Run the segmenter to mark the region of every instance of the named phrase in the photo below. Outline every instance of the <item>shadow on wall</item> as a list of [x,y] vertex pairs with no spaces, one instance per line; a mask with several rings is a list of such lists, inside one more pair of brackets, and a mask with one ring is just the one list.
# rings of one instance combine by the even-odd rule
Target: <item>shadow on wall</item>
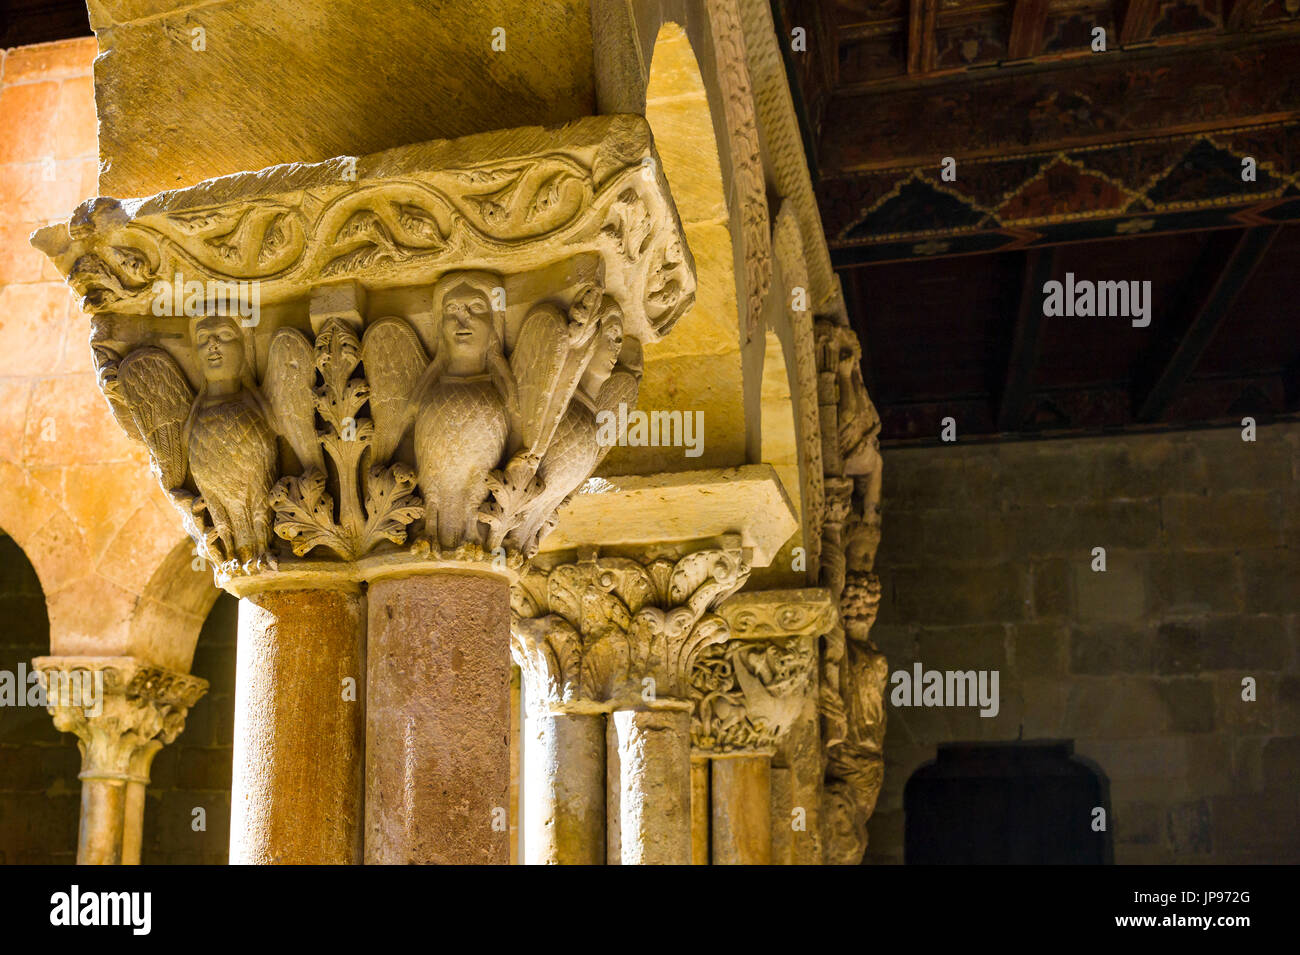
[[209,681],[210,688],[189,713],[185,729],[171,745],[163,747],[154,760],[145,811],[142,864],[228,864],[238,600],[223,592],[208,614],[199,637],[191,673]]
[[74,736],[57,731],[45,707],[27,705],[32,659],[49,653],[49,625],[43,592],[36,572],[18,544],[0,530],[0,864],[68,864],[75,863],[80,800],[80,757]]

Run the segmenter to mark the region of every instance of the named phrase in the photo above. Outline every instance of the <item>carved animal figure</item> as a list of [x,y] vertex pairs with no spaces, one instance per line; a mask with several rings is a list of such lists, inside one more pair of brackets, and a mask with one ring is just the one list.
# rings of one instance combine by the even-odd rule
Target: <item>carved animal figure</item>
[[478,509],[488,496],[487,473],[498,466],[506,449],[515,397],[515,383],[504,355],[503,316],[492,308],[491,290],[501,283],[488,273],[458,272],[444,276],[434,288],[434,307],[440,318],[437,353],[430,363],[411,326],[400,318],[383,318],[366,330],[361,353],[371,387],[371,409],[375,424],[374,462],[387,461],[408,429],[413,426],[418,481],[425,500],[425,537],[436,547],[450,550],[466,542],[479,542]]
[[597,443],[598,415],[604,410],[615,414],[620,402],[630,406],[635,404],[641,373],[640,344],[634,337],[624,340],[622,316],[616,306],[606,303],[600,319],[592,353],[580,383],[557,428],[537,471],[541,489],[528,511],[526,519],[508,535],[506,540],[530,558],[535,554],[541,541],[558,520],[557,511],[573,492],[584,483],[610,450]]
[[[154,474],[201,538],[198,544],[228,571],[250,572],[275,564],[269,549],[271,520],[268,496],[278,472],[277,431],[285,435],[303,467],[323,467],[313,419],[311,347],[301,333],[287,327],[276,332],[270,349],[275,370],[264,395],[256,385],[239,323],[228,316],[205,316],[193,323],[192,342],[203,384],[196,395],[176,361],[163,349],[151,346],[136,349],[117,363],[108,349],[96,348],[101,380],[119,424],[149,447]],[[198,517],[205,509],[211,520],[211,528],[198,526]]]
[[[387,461],[409,430],[413,429],[416,470],[426,504],[425,537],[430,544],[444,551],[468,542],[492,548],[532,517],[540,506],[543,482],[537,477],[595,348],[596,313],[604,292],[599,288],[588,288],[566,314],[551,304],[538,305],[525,318],[508,361],[504,352],[504,315],[492,308],[492,294],[500,279],[486,272],[453,272],[441,278],[433,290],[434,312],[441,317],[434,360],[428,361],[417,335],[406,320],[389,316],[370,325],[363,339],[362,356],[371,390],[370,404],[375,427],[372,461]],[[535,536],[542,519],[531,520],[529,534]]]

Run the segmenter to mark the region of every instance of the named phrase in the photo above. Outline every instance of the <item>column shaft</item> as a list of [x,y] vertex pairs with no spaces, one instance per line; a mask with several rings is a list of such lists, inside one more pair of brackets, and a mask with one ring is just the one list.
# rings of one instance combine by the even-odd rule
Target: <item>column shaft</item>
[[771,863],[771,804],[770,757],[764,754],[712,759],[712,864],[766,865]]
[[324,590],[267,591],[240,600],[230,857],[231,864],[358,864],[361,860],[361,828],[364,760],[365,598],[358,593]]
[[375,581],[369,590],[368,711],[366,730],[366,819],[365,858],[367,863],[507,864],[509,859],[509,694],[510,674],[508,581],[503,577],[457,570]]
[[689,865],[692,859],[691,798],[691,775],[689,741],[690,711],[686,708],[614,711],[608,727],[609,864],[658,864]]
[[78,865],[117,865],[122,863],[123,824],[126,787],[126,780],[97,777],[87,777],[83,775],[80,824],[77,859]]
[[692,865],[708,865],[710,861],[710,760],[706,758],[691,758],[691,805]]
[[545,712],[527,715],[525,750],[525,860],[527,864],[604,864],[606,860],[606,766],[606,720],[604,714],[569,714]]
[[137,779],[126,782],[122,842],[122,865],[139,865],[141,860],[145,799],[147,784]]

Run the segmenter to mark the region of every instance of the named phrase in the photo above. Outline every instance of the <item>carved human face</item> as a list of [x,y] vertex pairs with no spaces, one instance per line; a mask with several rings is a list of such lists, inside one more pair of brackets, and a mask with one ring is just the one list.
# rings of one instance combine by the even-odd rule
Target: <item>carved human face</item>
[[223,316],[215,316],[202,319],[195,326],[194,347],[203,374],[206,380],[213,383],[230,381],[238,378],[242,375],[245,359],[243,341],[239,325],[234,319]]
[[461,373],[482,371],[489,346],[492,327],[492,313],[489,299],[483,291],[467,284],[458,286],[447,293],[443,300],[442,342],[453,365],[458,366]]

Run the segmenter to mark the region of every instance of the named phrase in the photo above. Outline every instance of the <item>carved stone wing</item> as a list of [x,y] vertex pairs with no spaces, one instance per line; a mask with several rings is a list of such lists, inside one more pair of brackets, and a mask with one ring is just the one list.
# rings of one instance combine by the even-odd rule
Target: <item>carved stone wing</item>
[[569,322],[557,308],[542,306],[533,310],[525,319],[510,359],[511,369],[517,383],[520,430],[524,450],[540,456],[544,454],[578,384],[590,353],[589,341],[581,350],[571,347]]
[[118,392],[122,403],[130,413],[136,430],[150,452],[153,470],[164,490],[169,491],[183,487],[187,472],[185,440],[185,424],[193,406],[195,395],[176,361],[163,349],[151,346],[134,350],[122,360],[117,369]]
[[388,462],[414,416],[414,391],[428,364],[428,358],[414,330],[406,320],[390,316],[378,320],[365,331],[362,344],[362,360],[370,390],[369,400],[374,427],[374,433],[371,462],[376,463]]
[[[596,410],[598,415],[601,411],[607,411],[616,416],[620,404],[624,404],[630,410],[635,409],[639,387],[639,377],[619,365],[602,386],[596,400]],[[598,450],[597,465],[606,456],[614,445],[610,443],[601,443]]]
[[261,389],[275,416],[275,426],[292,448],[304,472],[314,469],[324,472],[323,456],[315,424],[316,403],[314,393],[315,371],[315,350],[303,333],[293,328],[283,327],[276,331],[271,340],[268,356],[268,369]]

